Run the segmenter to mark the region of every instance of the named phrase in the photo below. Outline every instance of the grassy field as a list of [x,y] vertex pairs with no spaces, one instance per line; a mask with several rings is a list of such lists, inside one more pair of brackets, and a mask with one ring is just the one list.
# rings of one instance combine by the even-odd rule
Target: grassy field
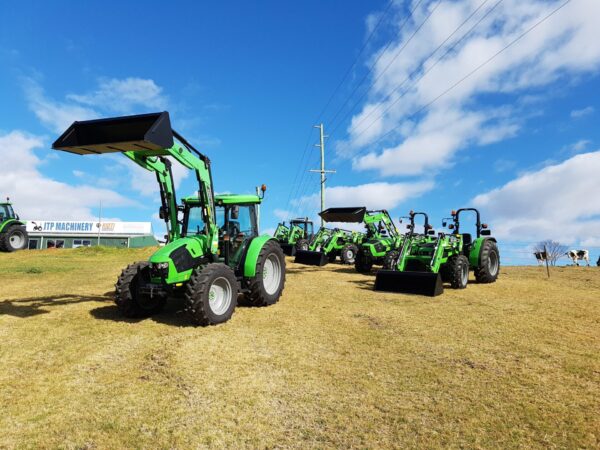
[[331,264],[322,269],[288,264],[286,289],[280,303],[270,308],[238,308],[231,321],[218,327],[198,328],[191,326],[179,303],[173,301],[160,316],[140,321],[123,320],[110,299],[118,272],[127,263],[145,258],[151,250],[78,249],[0,254],[0,448],[29,447],[71,448],[304,447],[373,448],[378,447],[597,448],[600,443],[600,268],[555,268],[549,281],[542,268],[505,267],[496,285],[471,285],[461,292],[448,289],[442,297],[432,298],[372,292],[373,277],[357,274],[349,268]]

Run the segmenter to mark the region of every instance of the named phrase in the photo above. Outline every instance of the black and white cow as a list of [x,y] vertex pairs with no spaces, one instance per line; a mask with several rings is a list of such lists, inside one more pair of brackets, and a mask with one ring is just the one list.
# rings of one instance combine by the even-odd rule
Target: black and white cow
[[541,265],[546,261],[547,257],[547,253],[545,252],[534,252],[534,256],[535,256],[537,261],[539,265]]
[[575,265],[579,266],[578,260],[586,261],[587,266],[591,265],[590,264],[589,259],[589,254],[588,250],[571,250],[565,254],[570,258],[571,258]]

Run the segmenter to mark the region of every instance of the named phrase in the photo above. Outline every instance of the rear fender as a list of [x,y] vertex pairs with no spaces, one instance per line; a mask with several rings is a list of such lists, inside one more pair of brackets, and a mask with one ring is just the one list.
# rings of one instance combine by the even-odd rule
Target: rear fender
[[478,237],[473,243],[469,251],[469,264],[471,268],[475,268],[480,266],[480,258],[481,248],[483,244],[486,240],[490,240],[496,243],[496,239],[492,237]]
[[258,260],[259,254],[265,243],[270,240],[277,241],[268,235],[262,235],[253,239],[248,246],[246,254],[244,259],[243,272],[243,276],[246,278],[253,278],[256,274],[256,268]]

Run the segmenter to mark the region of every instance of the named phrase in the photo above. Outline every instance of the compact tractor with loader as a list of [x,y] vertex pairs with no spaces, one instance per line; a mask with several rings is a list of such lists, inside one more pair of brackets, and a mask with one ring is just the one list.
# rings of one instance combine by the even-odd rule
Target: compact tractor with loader
[[323,266],[330,262],[335,262],[338,256],[343,264],[354,264],[358,248],[364,237],[364,233],[336,228],[332,229],[322,227],[309,244],[307,248],[297,249],[295,262],[301,264]]
[[[422,295],[435,296],[443,294],[443,282],[448,282],[454,289],[464,289],[468,284],[470,268],[474,270],[476,280],[480,283],[491,283],[497,279],[500,266],[499,253],[496,242],[486,224],[481,224],[479,211],[473,208],[464,208],[452,212],[452,224],[447,225],[451,233],[440,233],[433,237],[429,232],[423,235],[407,235],[399,250],[388,260],[388,269],[379,270],[376,277],[375,290],[418,294]],[[472,234],[460,232],[460,214],[466,211],[474,212],[476,216],[476,236],[474,240]]]
[[7,198],[5,202],[0,202],[0,251],[7,252],[12,252],[28,248],[28,234],[25,226],[25,222],[20,220],[19,216],[14,211],[9,198]]
[[[161,204],[159,215],[165,222],[167,229],[167,244],[152,255],[149,260],[131,264],[123,270],[116,283],[115,301],[122,314],[128,317],[146,317],[160,312],[169,297],[183,295],[187,311],[195,323],[201,325],[213,325],[229,320],[237,304],[238,294],[242,294],[245,302],[255,306],[266,306],[278,302],[284,288],[285,278],[285,258],[277,241],[268,235],[259,235],[257,224],[257,206],[262,202],[262,195],[214,195],[210,160],[172,129],[168,112],[75,122],[54,142],[53,148],[80,155],[93,155],[118,152],[145,169],[155,173],[160,190]],[[171,169],[171,158],[194,172],[198,185],[197,194],[183,199],[178,205]]]
[[279,243],[284,253],[289,256],[294,256],[297,250],[307,248],[309,242],[314,238],[314,233],[313,222],[306,218],[298,218],[290,221],[289,227],[285,222],[279,223],[274,233],[274,237]]
[[361,223],[365,226],[366,232],[358,245],[356,245],[357,250],[354,264],[357,271],[361,273],[368,273],[374,264],[382,265],[387,252],[398,246],[402,236],[398,231],[389,214],[386,210],[369,211],[364,207],[343,207],[341,208],[330,208],[320,213],[321,217],[328,222]]

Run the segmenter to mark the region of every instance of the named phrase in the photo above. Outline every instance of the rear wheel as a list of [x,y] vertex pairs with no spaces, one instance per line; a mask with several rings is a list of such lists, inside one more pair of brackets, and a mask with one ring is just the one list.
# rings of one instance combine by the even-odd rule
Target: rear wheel
[[467,287],[469,274],[469,262],[466,256],[462,255],[456,255],[451,257],[450,257],[444,269],[452,288],[457,289],[463,289]]
[[478,283],[490,283],[495,282],[499,275],[500,263],[499,251],[495,242],[487,238],[483,243],[481,247],[479,260],[480,264],[475,270],[475,277]]
[[341,259],[344,264],[346,264],[350,265],[355,263],[357,254],[358,252],[358,247],[354,244],[347,244],[342,248],[341,253]]
[[256,269],[256,273],[254,277],[248,281],[248,286],[249,292],[246,297],[249,304],[253,306],[266,306],[274,304],[279,300],[285,285],[285,279],[286,265],[284,256],[282,251],[275,241],[267,241],[263,246],[259,254]]
[[371,271],[373,264],[373,259],[370,253],[367,252],[362,249],[360,249],[357,254],[355,262],[355,268],[357,272],[362,273],[368,273]]
[[305,251],[309,250],[309,241],[306,239],[301,239],[297,241],[296,246],[296,250],[298,251],[300,250]]
[[150,267],[148,261],[134,263],[128,266],[124,269],[119,277],[115,286],[115,302],[122,315],[126,317],[147,317],[159,313],[163,308],[166,302],[166,296],[162,295],[149,296],[141,293],[140,288],[143,284],[149,282],[150,278]]
[[383,263],[383,269],[387,270],[391,270],[395,269],[398,263],[399,256],[400,256],[398,251],[392,250],[385,255]]
[[18,225],[13,225],[8,227],[8,228],[4,233],[0,234],[0,249],[7,252],[12,252],[25,249],[28,245],[28,235],[24,226]]
[[231,317],[237,304],[237,298],[239,289],[237,280],[233,271],[229,266],[219,263],[212,263],[195,270],[186,287],[185,297],[186,309],[195,323],[202,326],[214,325],[228,321]]

